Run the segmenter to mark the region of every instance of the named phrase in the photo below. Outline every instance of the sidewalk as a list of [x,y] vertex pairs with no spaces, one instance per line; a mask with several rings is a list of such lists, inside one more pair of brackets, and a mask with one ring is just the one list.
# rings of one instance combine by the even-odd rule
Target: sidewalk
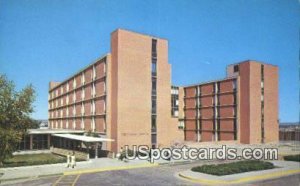
[[285,161],[272,161],[273,164],[278,168],[266,170],[248,172],[236,174],[222,176],[218,176],[201,173],[190,171],[192,170],[187,170],[179,173],[178,176],[183,179],[188,180],[192,182],[198,183],[206,185],[217,185],[236,184],[240,184],[258,181],[260,180],[264,180],[276,178],[289,175],[295,174],[299,174],[300,172],[300,166],[299,162]]
[[147,161],[139,160],[132,160],[128,162],[125,162],[114,159],[106,158],[100,158],[98,159],[93,159],[89,161],[81,162],[77,162],[77,166],[74,169],[70,168],[66,168],[66,163],[52,164],[47,165],[29,166],[24,167],[4,168],[0,168],[0,173],[4,173],[4,175],[0,177],[0,182],[4,182],[16,180],[31,179],[41,177],[60,175],[67,175],[78,174],[98,172],[103,171],[116,170],[127,169],[147,167],[157,166],[159,164],[152,164]]

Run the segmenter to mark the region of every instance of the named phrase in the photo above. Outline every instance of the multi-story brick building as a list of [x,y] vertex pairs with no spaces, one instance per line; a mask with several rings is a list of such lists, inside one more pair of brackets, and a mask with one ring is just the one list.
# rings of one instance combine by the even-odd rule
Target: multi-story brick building
[[50,82],[49,98],[49,124],[51,128],[73,129],[97,132],[100,135],[116,140],[107,146],[108,150],[116,151],[125,145],[136,145],[140,144],[158,147],[169,146],[172,141],[183,136],[181,131],[177,128],[177,118],[171,116],[171,67],[168,61],[168,44],[167,40],[117,29],[111,36],[111,54],[108,54],[66,80],[62,82]]
[[193,141],[197,142],[208,141],[235,140],[242,143],[256,143],[278,141],[278,68],[274,66],[251,61],[227,66],[227,78],[221,80],[181,87],[171,86],[171,66],[168,62],[168,40],[118,29],[111,34],[111,52],[62,82],[50,82],[49,91],[49,126],[53,129],[69,129],[95,132],[102,137],[113,139],[113,142],[108,142],[105,146],[106,150],[116,152],[125,145],[147,145],[151,147],[169,147],[175,141]]
[[255,143],[274,142],[278,141],[278,67],[249,60],[236,64],[227,66],[227,78],[220,80],[188,86],[184,87],[185,136],[185,140],[190,141],[212,141],[235,140],[241,143]]

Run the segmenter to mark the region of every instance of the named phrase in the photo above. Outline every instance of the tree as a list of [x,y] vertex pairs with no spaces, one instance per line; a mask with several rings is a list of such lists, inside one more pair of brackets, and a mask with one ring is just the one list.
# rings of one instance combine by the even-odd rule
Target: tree
[[32,104],[35,99],[35,91],[32,85],[29,85],[20,91],[16,91],[14,83],[11,81],[7,80],[6,76],[0,74],[0,165],[2,165],[3,161],[7,158],[11,157],[13,152],[17,150],[18,145],[26,131],[29,126],[32,125],[33,120],[30,118],[30,114],[33,112],[33,108]]

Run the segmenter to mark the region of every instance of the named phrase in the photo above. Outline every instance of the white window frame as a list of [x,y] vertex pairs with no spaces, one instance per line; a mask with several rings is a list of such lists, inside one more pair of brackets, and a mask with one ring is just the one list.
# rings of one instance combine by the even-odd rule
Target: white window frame
[[95,97],[96,95],[96,90],[95,83],[93,83],[92,88],[92,96]]
[[85,88],[82,88],[81,95],[82,100],[86,99],[85,98]]
[[76,86],[76,78],[74,76],[73,81],[73,87],[75,90]]
[[84,126],[84,120],[85,119],[81,118],[81,129],[82,129],[86,128]]
[[76,116],[76,106],[74,104],[73,109],[73,116]]
[[94,133],[95,130],[95,119],[96,118],[92,117],[91,124],[91,128]]
[[68,118],[69,114],[69,107],[67,107],[66,110],[66,115]]
[[73,125],[73,129],[77,128],[76,127],[76,123],[74,118],[72,123]]
[[96,69],[94,65],[93,68],[92,79],[95,80],[96,78]]
[[74,90],[73,97],[73,102],[76,102],[76,92]]
[[81,114],[84,115],[85,115],[85,112],[84,103],[82,103],[81,108]]

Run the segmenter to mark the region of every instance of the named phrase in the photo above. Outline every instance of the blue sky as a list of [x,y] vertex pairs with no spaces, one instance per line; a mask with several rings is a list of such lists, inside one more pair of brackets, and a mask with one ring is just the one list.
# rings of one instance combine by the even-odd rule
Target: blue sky
[[118,27],[169,39],[169,61],[172,65],[172,82],[177,85],[185,85],[225,77],[225,69],[226,65],[248,59],[252,59],[274,64],[280,67],[280,121],[299,121],[299,24],[300,16],[299,1],[295,0],[176,0],[149,1],[69,0],[0,0],[0,74],[6,74],[9,79],[14,81],[18,89],[32,82],[37,91],[37,98],[34,104],[35,112],[32,116],[37,119],[47,119],[48,82],[52,80],[61,81],[104,54],[110,51],[110,33]]

